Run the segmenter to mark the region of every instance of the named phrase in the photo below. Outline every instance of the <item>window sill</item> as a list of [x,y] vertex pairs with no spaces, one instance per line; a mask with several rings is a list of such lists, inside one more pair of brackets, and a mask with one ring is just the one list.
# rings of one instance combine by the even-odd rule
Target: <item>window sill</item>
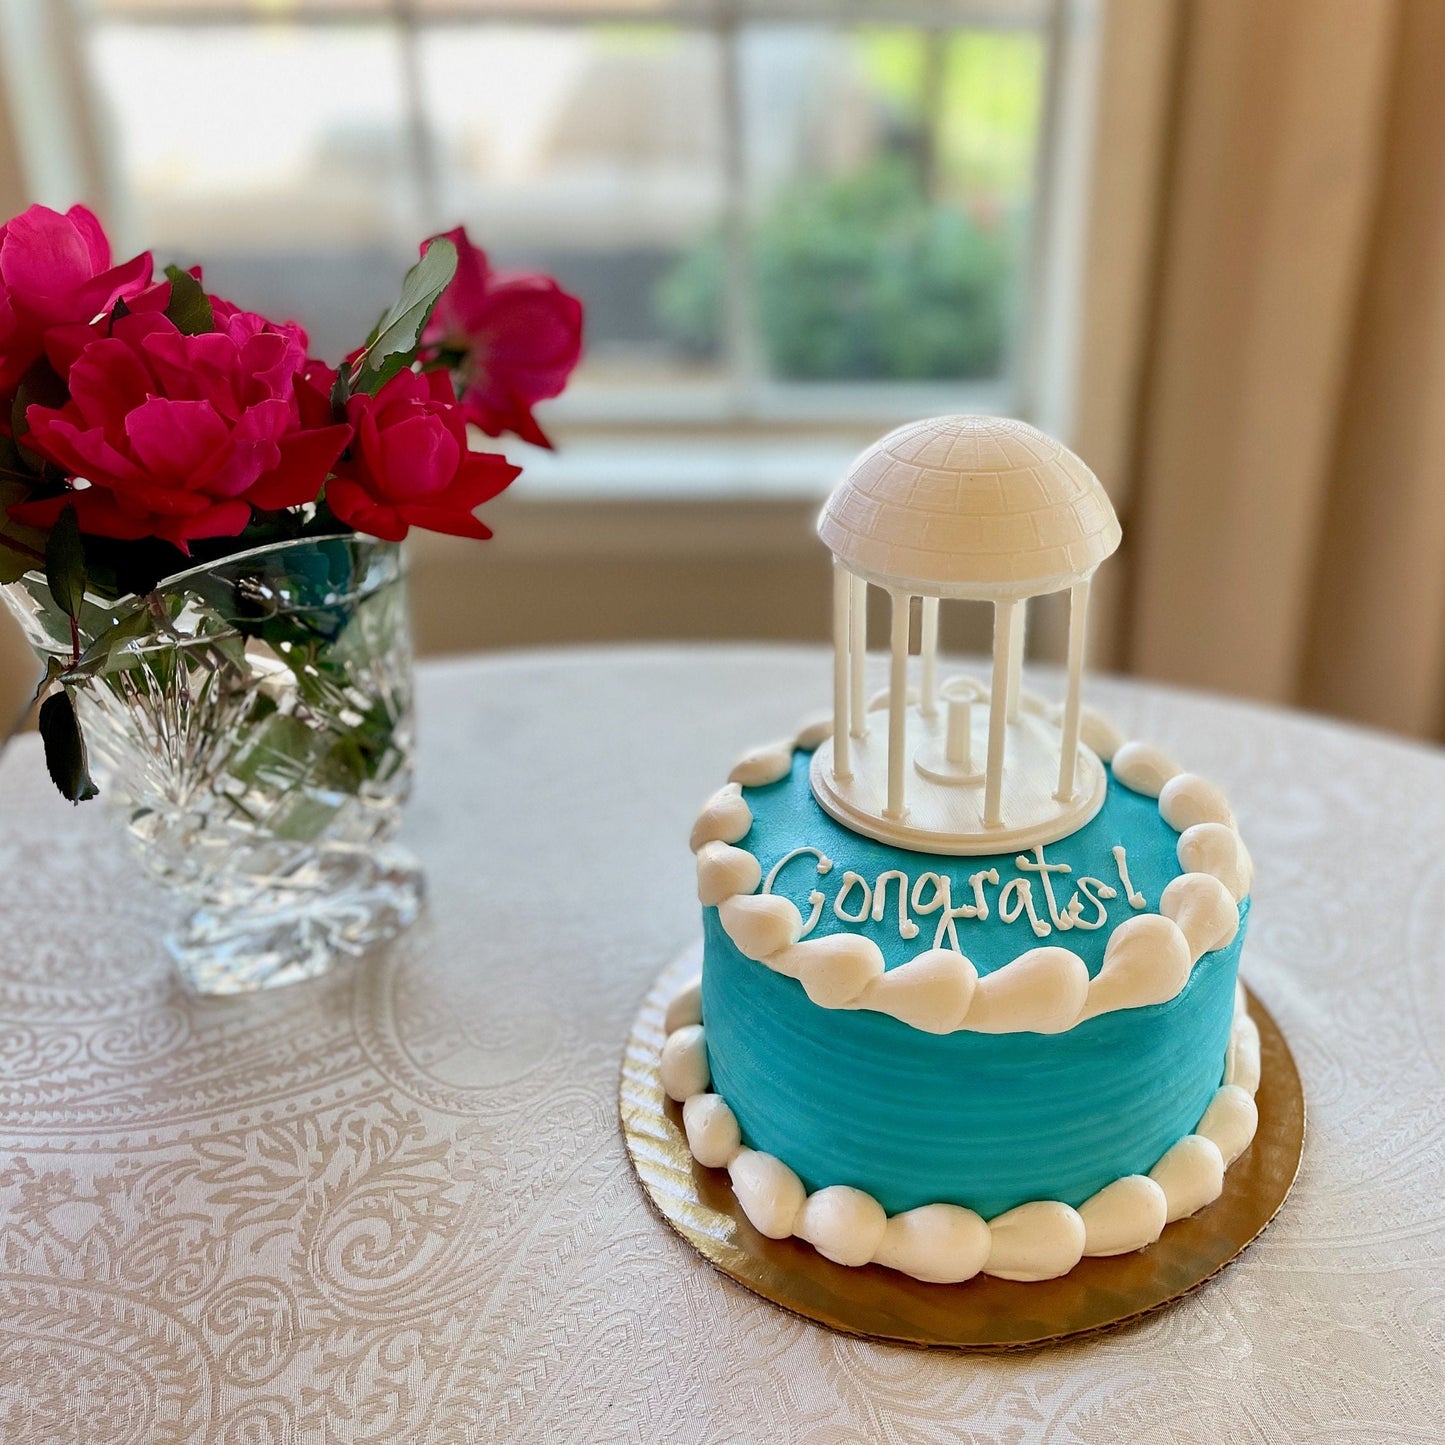
[[[759,499],[819,502],[827,494],[862,448],[851,439],[675,437],[591,437],[560,441],[557,452],[518,444],[505,445],[508,457],[524,469],[509,496],[519,502],[733,502]],[[491,445],[481,438],[474,445]]]

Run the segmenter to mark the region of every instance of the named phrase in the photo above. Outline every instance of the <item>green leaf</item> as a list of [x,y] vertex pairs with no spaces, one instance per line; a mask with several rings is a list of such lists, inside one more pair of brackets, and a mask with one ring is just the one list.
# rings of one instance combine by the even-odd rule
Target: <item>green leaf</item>
[[15,441],[17,456],[22,463],[29,466],[28,458],[34,454],[19,446],[19,441],[28,431],[26,388],[23,383],[18,388],[11,402],[10,421],[10,432]]
[[36,399],[23,382],[18,388],[12,402],[10,421],[11,431],[17,459],[26,470],[38,474],[44,466],[44,459],[22,441],[30,429],[27,414],[29,406],[36,403]]
[[47,658],[45,671],[38,683],[31,702],[38,701],[53,683],[60,679],[65,672],[67,665],[65,659],[52,655]]
[[96,797],[99,791],[89,773],[87,751],[70,693],[63,689],[49,696],[42,705],[39,714],[39,729],[43,742],[47,768],[54,783],[63,796],[75,804]]
[[243,747],[234,758],[230,770],[232,777],[248,785],[288,788],[300,788],[313,765],[312,753],[316,744],[316,737],[304,721],[290,714],[273,713],[261,726],[250,731]]
[[45,567],[47,583],[56,605],[73,620],[79,617],[86,587],[86,562],[75,510],[72,505],[66,505],[51,530],[45,549]]
[[46,537],[44,532],[13,521],[7,512],[10,506],[29,499],[35,494],[34,482],[24,475],[18,449],[9,438],[0,437],[0,583],[12,582],[43,565]]
[[44,458],[23,443],[23,439],[29,432],[28,409],[36,405],[52,409],[62,408],[69,399],[68,386],[45,357],[41,357],[27,369],[15,393],[11,406],[10,429],[18,458],[26,470],[38,474],[43,473],[47,464]]
[[194,555],[191,559],[169,543],[157,539],[119,540],[90,536],[86,540],[89,591],[94,595],[113,601],[129,595],[143,596],[156,588],[161,580],[199,561],[211,560],[199,546],[193,549]]
[[17,551],[9,545],[4,537],[0,535],[0,585],[18,581],[36,566],[35,559],[27,554]]
[[374,392],[388,379],[413,361],[421,335],[439,299],[453,278],[457,263],[456,247],[444,237],[431,242],[424,256],[408,271],[398,300],[386,311],[373,329],[355,370],[352,390]]
[[10,436],[0,434],[0,481],[7,480],[17,482],[28,483],[32,478],[19,449]]
[[74,666],[63,668],[63,677],[66,682],[76,681],[123,668],[113,668],[112,663],[130,642],[152,635],[156,627],[155,617],[144,607],[137,607],[134,611],[109,628],[94,640]]
[[173,264],[165,267],[165,273],[171,283],[171,294],[164,314],[183,334],[194,335],[214,331],[213,308],[199,281],[187,271]]
[[225,633],[214,638],[212,644],[215,650],[228,664],[239,669],[246,665],[245,640],[240,634]]
[[334,416],[337,421],[344,421],[346,404],[351,394],[351,378],[347,367],[343,365],[338,371],[331,393],[330,400]]
[[401,371],[410,368],[415,358],[415,351],[394,353],[386,358],[379,366],[365,370],[359,377],[355,390],[374,394]]
[[47,358],[41,357],[27,369],[17,391],[12,421],[18,420],[23,430],[29,430],[24,414],[30,405],[39,405],[53,409],[62,408],[70,398],[67,382],[56,371]]

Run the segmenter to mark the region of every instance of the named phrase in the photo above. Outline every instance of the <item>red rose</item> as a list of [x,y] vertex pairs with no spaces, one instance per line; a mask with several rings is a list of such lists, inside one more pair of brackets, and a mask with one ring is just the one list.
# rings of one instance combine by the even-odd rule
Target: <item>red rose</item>
[[12,505],[10,515],[28,525],[51,526],[65,504],[74,504],[82,532],[120,539],[163,538],[186,552],[189,540],[240,534],[254,507],[277,509],[315,500],[334,461],[350,438],[350,427],[332,424],[327,399],[309,380],[305,333],[293,325],[278,326],[219,301],[215,303],[216,331],[184,336],[160,311],[145,307],[115,321],[108,336],[95,337],[82,348],[69,371],[70,401],[60,408],[29,407],[27,444],[84,485],[57,497]]
[[[27,370],[46,352],[53,332],[87,324],[111,310],[118,299],[136,295],[150,283],[154,264],[148,252],[112,268],[110,245],[95,215],[79,205],[63,215],[36,204],[0,228],[0,393],[14,390]],[[63,359],[52,358],[63,371]]]
[[552,278],[538,274],[508,274],[492,271],[484,251],[470,243],[462,227],[445,234],[457,246],[458,262],[455,277],[444,292],[423,335],[423,347],[465,351],[466,358],[457,371],[465,417],[492,437],[509,431],[536,445],[551,446],[532,414],[534,403],[559,395],[580,358],[583,315],[581,301],[563,291]]
[[339,519],[365,533],[391,541],[403,540],[411,526],[485,540],[493,533],[473,515],[475,508],[503,491],[521,471],[499,454],[468,452],[465,419],[446,371],[419,374],[406,369],[392,378],[375,395],[359,394],[349,399],[346,413],[355,430],[354,444],[327,486],[326,501]]

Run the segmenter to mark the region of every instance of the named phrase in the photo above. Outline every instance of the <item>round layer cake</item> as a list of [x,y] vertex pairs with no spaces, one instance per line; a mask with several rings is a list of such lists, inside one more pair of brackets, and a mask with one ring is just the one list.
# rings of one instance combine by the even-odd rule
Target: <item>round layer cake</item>
[[1083,1255],[1116,1253],[1150,1244],[1166,1224],[1217,1197],[1225,1168],[1253,1137],[1258,1035],[1242,1008],[1236,977],[1249,905],[1250,862],[1219,789],[1091,719],[1091,740],[1110,765],[1102,809],[1076,833],[1031,850],[965,858],[905,850],[847,830],[820,807],[809,784],[810,755],[822,729],[750,756],[703,812],[694,835],[706,934],[702,983],[677,1000],[664,1053],[663,1084],[683,1105],[689,1141],[699,1162],[729,1169],[745,1212],[766,1235],[798,1234],[841,1263],[883,1262],[925,1279],[962,1279],[980,1270],[1017,1279],[1063,1274]]

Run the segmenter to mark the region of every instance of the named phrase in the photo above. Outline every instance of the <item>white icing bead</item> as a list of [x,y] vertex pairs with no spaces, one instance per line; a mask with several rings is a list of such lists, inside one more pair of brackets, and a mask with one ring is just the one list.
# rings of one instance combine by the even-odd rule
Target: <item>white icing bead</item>
[[968,1012],[977,982],[977,971],[971,962],[953,950],[931,949],[872,980],[857,1000],[858,1006],[891,1015],[919,1030],[935,1034],[947,1034],[958,1028]]
[[791,769],[794,749],[792,739],[787,739],[751,750],[742,757],[729,774],[729,781],[745,786],[753,787],[764,786],[778,781],[787,776]]
[[1160,813],[1171,828],[1179,832],[1202,822],[1216,822],[1232,828],[1235,821],[1226,796],[1218,786],[1198,775],[1186,772],[1170,778],[1159,791],[1158,800]]
[[1222,882],[1211,874],[1191,872],[1177,877],[1166,886],[1160,901],[1160,913],[1175,922],[1188,942],[1192,963],[1205,954],[1224,947],[1233,941],[1238,932],[1239,916],[1236,901]]
[[804,721],[794,737],[794,747],[800,750],[810,751],[816,748],[831,736],[833,731],[833,720],[831,711],[814,715]]
[[873,1257],[875,1262],[930,1283],[959,1283],[974,1277],[982,1269],[993,1243],[988,1224],[975,1212],[952,1204],[936,1203],[909,1210],[889,1218],[881,1241]]
[[1109,938],[1099,974],[1090,982],[1084,1018],[1120,1009],[1142,1007],[1165,1002],[1177,996],[1188,980],[1192,966],[1189,943],[1178,926],[1169,918],[1153,914],[1142,914],[1125,920]]
[[1082,1256],[1085,1242],[1085,1226],[1078,1212],[1063,1203],[1052,1201],[1035,1201],[1021,1205],[989,1221],[991,1248],[983,1268],[985,1274],[1006,1279],[1030,1281],[1054,1278],[1065,1274],[1077,1264]]
[[684,1025],[668,1036],[661,1053],[660,1076],[664,1090],[673,1101],[682,1102],[693,1095],[707,1091],[710,1079],[703,1027],[699,1024]]
[[743,1148],[734,1157],[727,1167],[736,1197],[750,1223],[764,1235],[774,1239],[787,1238],[792,1234],[806,1198],[805,1190],[797,1175],[780,1160],[771,1155]]
[[1123,1254],[1145,1247],[1158,1239],[1166,1223],[1168,1203],[1162,1186],[1146,1176],[1133,1175],[1118,1179],[1086,1200],[1078,1209],[1086,1230],[1084,1254],[1093,1257]]
[[811,1000],[820,1007],[836,1009],[851,1005],[883,972],[884,960],[880,947],[870,939],[855,934],[833,934],[794,943],[768,962],[779,971],[799,979]]
[[1191,1133],[1172,1146],[1152,1169],[1149,1176],[1163,1189],[1168,1204],[1167,1221],[1171,1222],[1194,1213],[1218,1197],[1223,1188],[1224,1160],[1218,1147],[1212,1140]]
[[664,1026],[665,1033],[669,1035],[681,1027],[700,1024],[702,1020],[701,997],[701,975],[696,975],[672,999],[666,1011]]
[[686,1100],[683,1106],[683,1122],[691,1153],[700,1164],[710,1168],[726,1168],[741,1148],[740,1130],[733,1112],[721,1096],[713,1093],[697,1093]]
[[762,873],[760,862],[750,853],[720,841],[715,840],[703,844],[696,855],[698,894],[699,902],[705,906],[716,906],[724,900],[737,894],[751,894],[761,881]]
[[712,796],[704,806],[692,829],[689,846],[695,853],[706,843],[712,841],[735,843],[744,837],[752,825],[752,814],[742,796],[740,785],[730,782]]
[[726,933],[738,949],[747,957],[755,961],[761,961],[795,942],[802,930],[802,919],[799,910],[790,900],[774,895],[736,895],[723,901],[719,906],[719,915]]
[[1119,782],[1133,791],[1157,799],[1165,783],[1182,771],[1179,765],[1159,749],[1151,745],[1138,742],[1126,742],[1117,749],[1112,760],[1113,773]]
[[1252,881],[1252,862],[1240,836],[1235,830],[1218,823],[1201,823],[1188,828],[1180,837],[1177,848],[1179,862],[1186,872],[1200,872],[1214,875],[1227,887],[1237,902],[1249,893]]
[[1089,709],[1084,709],[1081,718],[1080,734],[1082,741],[1098,755],[1103,762],[1110,763],[1126,738],[1108,719]]
[[1224,1083],[1235,1085],[1252,1096],[1258,1091],[1261,1073],[1260,1038],[1257,1024],[1247,1014],[1235,1021],[1226,1058]]
[[883,1237],[887,1221],[884,1210],[871,1195],[847,1186],[830,1186],[808,1196],[793,1230],[827,1258],[842,1265],[858,1267],[870,1262]]
[[1032,1032],[1048,1034],[1066,1031],[1078,1020],[1089,991],[1089,975],[1080,956],[1058,946],[1028,950],[997,971],[978,979],[966,1020],[968,1030],[987,1033]]
[[1253,1096],[1237,1085],[1224,1083],[1217,1091],[1195,1131],[1199,1135],[1211,1140],[1218,1148],[1226,1168],[1233,1163],[1252,1141],[1258,1126],[1258,1111]]
[[1236,979],[1234,1001],[1234,1011],[1236,1016],[1248,1015],[1248,997],[1243,980],[1237,976]]

